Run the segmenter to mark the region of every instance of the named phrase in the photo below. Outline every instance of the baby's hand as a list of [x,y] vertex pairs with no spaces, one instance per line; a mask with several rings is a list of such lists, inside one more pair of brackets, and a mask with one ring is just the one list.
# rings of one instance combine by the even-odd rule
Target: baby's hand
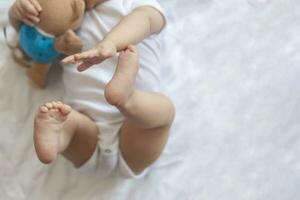
[[84,52],[69,56],[62,60],[63,63],[73,64],[77,64],[78,66],[78,71],[83,71],[87,69],[93,65],[98,64],[102,62],[106,59],[111,57],[117,53],[117,49],[115,45],[112,42],[108,41],[103,41],[95,47],[88,50]]
[[14,17],[23,22],[31,26],[34,26],[34,24],[37,24],[40,20],[38,16],[42,9],[38,1],[36,0],[16,0],[11,9],[11,12]]

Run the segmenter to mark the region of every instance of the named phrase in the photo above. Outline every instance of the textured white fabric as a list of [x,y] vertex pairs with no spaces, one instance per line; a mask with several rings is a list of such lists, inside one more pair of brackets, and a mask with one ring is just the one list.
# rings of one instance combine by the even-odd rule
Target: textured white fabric
[[[107,177],[121,166],[118,160],[119,156],[118,134],[124,119],[123,115],[117,109],[106,102],[104,95],[105,86],[112,77],[117,64],[117,55],[115,57],[108,59],[102,63],[94,66],[83,72],[78,72],[76,65],[68,65],[64,66],[63,81],[66,93],[64,98],[66,103],[70,105],[75,109],[84,113],[95,121],[100,131],[98,145],[99,151],[97,151],[99,159],[90,161],[96,161],[99,163],[86,163],[86,166],[83,166],[86,172],[87,166],[98,165],[97,173]],[[82,40],[84,45],[84,49],[90,48],[99,43],[112,28],[116,26],[120,20],[138,7],[145,6],[152,6],[163,13],[161,6],[154,0],[145,0],[141,1],[135,0],[108,0],[86,13],[82,24],[78,34]],[[150,36],[138,45],[139,51],[140,68],[137,76],[136,87],[147,91],[159,91],[160,77],[160,59],[161,33]],[[133,172],[128,172],[124,176],[128,177]],[[127,166],[122,169],[129,169]],[[126,170],[120,170],[123,172]]]
[[[0,34],[0,95],[0,200],[51,200],[55,199],[70,200],[140,200],[193,199],[218,200],[263,200],[267,199],[278,200],[293,200],[300,196],[299,185],[300,178],[299,167],[300,143],[299,132],[300,106],[299,67],[300,59],[299,0],[188,0],[165,0],[161,2],[168,15],[169,23],[164,39],[165,43],[162,53],[164,70],[162,80],[166,93],[171,96],[177,106],[177,116],[168,149],[169,161],[156,166],[145,178],[136,180],[123,180],[116,177],[100,179],[92,175],[79,174],[62,158],[52,165],[46,166],[39,163],[34,153],[32,141],[32,119],[37,106],[47,100],[60,99],[63,94],[59,67],[54,69],[50,76],[50,87],[43,91],[31,89],[27,84],[23,69],[19,68],[12,60]],[[11,0],[0,0],[0,24],[7,22],[6,12]],[[176,163],[176,155],[183,150],[182,146],[186,148],[184,163]]]

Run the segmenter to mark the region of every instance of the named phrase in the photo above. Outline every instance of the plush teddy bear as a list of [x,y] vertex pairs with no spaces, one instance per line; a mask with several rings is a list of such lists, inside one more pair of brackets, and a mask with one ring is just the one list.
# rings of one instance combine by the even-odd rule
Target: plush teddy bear
[[40,21],[36,26],[32,27],[23,23],[19,26],[19,41],[18,50],[13,53],[15,60],[28,68],[27,73],[28,77],[32,80],[34,84],[41,88],[45,87],[47,82],[47,75],[52,62],[58,58],[60,54],[71,55],[80,52],[82,48],[82,44],[79,37],[72,31],[79,27],[83,17],[85,9],[85,0],[38,0],[42,8],[40,15],[39,14]]

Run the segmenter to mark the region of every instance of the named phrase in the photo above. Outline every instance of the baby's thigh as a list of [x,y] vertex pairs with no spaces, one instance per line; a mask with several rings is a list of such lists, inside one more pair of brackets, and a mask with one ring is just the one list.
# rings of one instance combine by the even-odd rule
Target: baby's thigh
[[164,127],[152,129],[144,129],[137,126],[132,123],[125,121],[120,131],[119,146],[122,155],[127,164],[134,174],[139,174],[149,167],[152,163],[158,159],[162,152],[167,141],[168,137],[169,127]]

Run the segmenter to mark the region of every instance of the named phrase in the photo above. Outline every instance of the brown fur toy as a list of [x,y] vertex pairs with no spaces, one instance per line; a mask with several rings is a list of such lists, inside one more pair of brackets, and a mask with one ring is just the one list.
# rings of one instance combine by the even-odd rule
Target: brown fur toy
[[28,68],[27,74],[30,79],[37,86],[41,88],[45,88],[47,81],[47,77],[52,61],[49,57],[57,57],[60,52],[60,54],[71,55],[80,52],[82,48],[82,44],[80,38],[75,34],[74,30],[79,27],[83,17],[85,9],[85,0],[38,0],[42,8],[42,10],[39,16],[40,21],[35,27],[31,27],[24,24],[21,25],[19,31],[19,43],[18,48],[13,51],[13,56],[17,62]]

